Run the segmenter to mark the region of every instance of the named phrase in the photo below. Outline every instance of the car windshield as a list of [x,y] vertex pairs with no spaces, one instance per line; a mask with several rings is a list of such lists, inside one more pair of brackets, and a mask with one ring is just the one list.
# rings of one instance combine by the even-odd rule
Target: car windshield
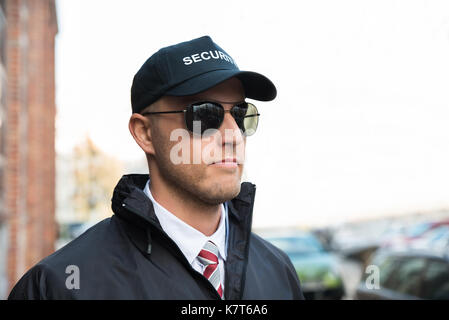
[[427,230],[429,229],[430,225],[430,223],[420,223],[410,228],[407,233],[409,237],[417,237],[421,235]]
[[266,239],[289,255],[299,255],[315,253],[324,252],[325,250],[317,239],[312,236],[299,236],[295,237],[280,237],[270,238]]
[[442,238],[449,234],[449,227],[444,225],[445,226],[441,226],[429,231],[427,235],[424,236],[428,237],[431,240],[437,240]]

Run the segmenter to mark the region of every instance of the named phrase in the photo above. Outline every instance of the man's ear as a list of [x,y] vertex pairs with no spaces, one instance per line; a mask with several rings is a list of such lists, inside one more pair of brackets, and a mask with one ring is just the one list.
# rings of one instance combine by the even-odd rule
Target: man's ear
[[151,130],[151,121],[146,117],[138,113],[133,113],[129,121],[129,129],[131,134],[137,143],[146,154],[154,155],[155,152],[152,139]]

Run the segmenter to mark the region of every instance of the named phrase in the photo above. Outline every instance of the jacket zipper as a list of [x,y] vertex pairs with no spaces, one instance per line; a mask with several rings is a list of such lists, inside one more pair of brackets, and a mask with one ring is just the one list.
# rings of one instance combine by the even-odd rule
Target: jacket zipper
[[[246,277],[246,272],[248,261],[249,249],[250,243],[251,228],[248,232],[246,241],[247,243],[247,247],[246,245],[244,256],[247,258],[244,260],[244,264],[242,270],[241,288],[239,300],[243,299],[242,298],[245,285]],[[251,207],[249,213],[250,211],[251,220],[249,224],[250,225],[252,225],[252,218],[254,203],[255,195],[256,191],[256,187],[253,183],[253,187],[251,199]]]

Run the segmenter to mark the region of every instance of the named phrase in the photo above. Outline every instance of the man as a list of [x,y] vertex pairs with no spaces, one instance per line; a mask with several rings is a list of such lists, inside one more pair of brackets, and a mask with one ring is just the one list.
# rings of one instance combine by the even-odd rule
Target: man
[[240,71],[233,58],[206,36],[161,49],[147,60],[135,76],[131,90],[132,110],[129,126],[132,136],[146,154],[150,174],[125,174],[115,188],[112,199],[113,217],[104,220],[67,245],[43,260],[27,272],[11,292],[9,299],[303,299],[300,283],[294,268],[286,254],[251,232],[252,215],[256,186],[246,182],[241,184],[246,138],[256,131],[259,115],[256,107],[244,98],[266,101],[276,98],[276,88],[269,79],[257,73]]

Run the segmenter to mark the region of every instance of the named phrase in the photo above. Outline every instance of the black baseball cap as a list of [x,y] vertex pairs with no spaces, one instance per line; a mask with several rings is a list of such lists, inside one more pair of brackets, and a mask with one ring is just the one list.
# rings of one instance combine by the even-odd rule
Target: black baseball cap
[[276,96],[277,92],[275,86],[268,78],[261,74],[249,71],[240,71],[234,59],[221,48],[207,35],[199,38],[162,48],[151,56],[142,66],[134,76],[131,91],[132,113],[138,113],[164,95],[179,96],[193,95],[209,89],[230,78],[236,77],[242,82],[246,97],[262,101],[272,101]]

